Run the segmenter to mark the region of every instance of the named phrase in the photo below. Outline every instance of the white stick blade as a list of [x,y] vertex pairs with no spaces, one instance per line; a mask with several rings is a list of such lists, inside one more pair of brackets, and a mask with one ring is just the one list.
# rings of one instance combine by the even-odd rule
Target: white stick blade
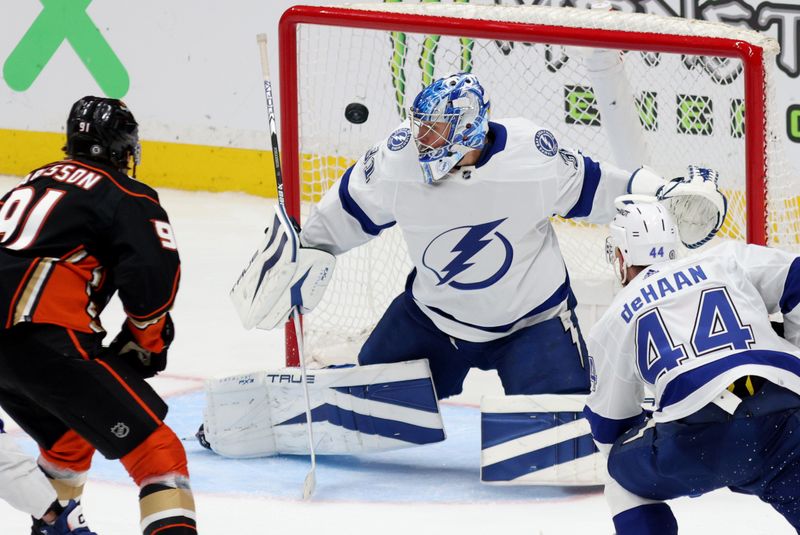
[[315,490],[316,482],[315,475],[314,471],[310,471],[305,478],[303,496],[303,500],[309,500],[312,496]]

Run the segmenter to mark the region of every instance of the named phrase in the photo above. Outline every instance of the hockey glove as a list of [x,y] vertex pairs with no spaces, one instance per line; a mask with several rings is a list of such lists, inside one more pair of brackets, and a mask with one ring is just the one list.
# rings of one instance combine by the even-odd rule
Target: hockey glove
[[696,249],[713,238],[721,228],[727,212],[727,200],[722,192],[720,192],[717,183],[719,175],[717,171],[690,165],[686,177],[680,177],[673,179],[657,190],[657,198],[667,206],[674,216],[677,224],[681,240],[688,249]]
[[108,352],[113,355],[119,355],[144,378],[153,377],[166,368],[167,360],[167,350],[174,337],[174,325],[169,314],[167,313],[160,333],[162,350],[158,352],[148,350],[141,346],[141,336],[137,338],[134,327],[128,319],[124,322],[121,330],[108,347]]
[[231,290],[230,295],[244,327],[250,329],[256,326],[262,329],[273,329],[287,320],[293,307],[298,307],[301,313],[308,313],[319,303],[330,280],[335,264],[335,257],[330,253],[317,249],[299,247],[299,238],[296,230],[281,206],[276,206],[276,214],[270,227],[266,229],[264,240]]
[[59,515],[53,525],[51,525],[39,519],[34,519],[32,529],[32,533],[36,535],[96,535],[96,533],[90,530],[86,524],[80,503],[70,499],[66,507],[62,507],[56,501],[53,506],[57,506]]

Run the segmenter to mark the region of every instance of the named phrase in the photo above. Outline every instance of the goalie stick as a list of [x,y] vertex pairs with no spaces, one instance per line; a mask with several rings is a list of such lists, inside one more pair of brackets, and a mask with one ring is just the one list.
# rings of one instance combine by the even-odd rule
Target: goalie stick
[[[259,48],[270,135],[277,190],[277,196],[279,207],[285,212],[284,192],[274,106],[268,60],[267,35],[262,33],[257,35],[257,41]],[[291,313],[297,339],[298,356],[304,395],[311,467],[304,481],[303,498],[308,500],[315,490],[316,480],[315,475],[316,461],[312,425],[312,419],[305,362],[303,351],[303,336],[299,308],[294,306]]]

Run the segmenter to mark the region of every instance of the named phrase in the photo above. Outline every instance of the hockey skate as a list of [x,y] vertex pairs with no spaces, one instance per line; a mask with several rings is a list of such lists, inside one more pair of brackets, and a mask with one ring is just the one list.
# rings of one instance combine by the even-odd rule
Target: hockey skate
[[32,535],[98,535],[89,529],[85,521],[80,504],[71,499],[68,504],[59,515],[54,524],[50,525],[39,519],[34,519],[32,529]]

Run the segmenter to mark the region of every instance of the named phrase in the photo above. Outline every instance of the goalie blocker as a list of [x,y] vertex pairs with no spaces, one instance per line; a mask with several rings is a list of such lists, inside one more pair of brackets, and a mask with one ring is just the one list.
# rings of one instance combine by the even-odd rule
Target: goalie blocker
[[300,247],[297,231],[281,205],[276,205],[272,223],[265,231],[263,240],[230,292],[231,299],[244,327],[250,329],[254,327],[269,330],[281,325],[289,318],[292,308],[296,307],[304,314],[311,311],[320,301],[331,278],[335,264],[335,256],[320,249]]

